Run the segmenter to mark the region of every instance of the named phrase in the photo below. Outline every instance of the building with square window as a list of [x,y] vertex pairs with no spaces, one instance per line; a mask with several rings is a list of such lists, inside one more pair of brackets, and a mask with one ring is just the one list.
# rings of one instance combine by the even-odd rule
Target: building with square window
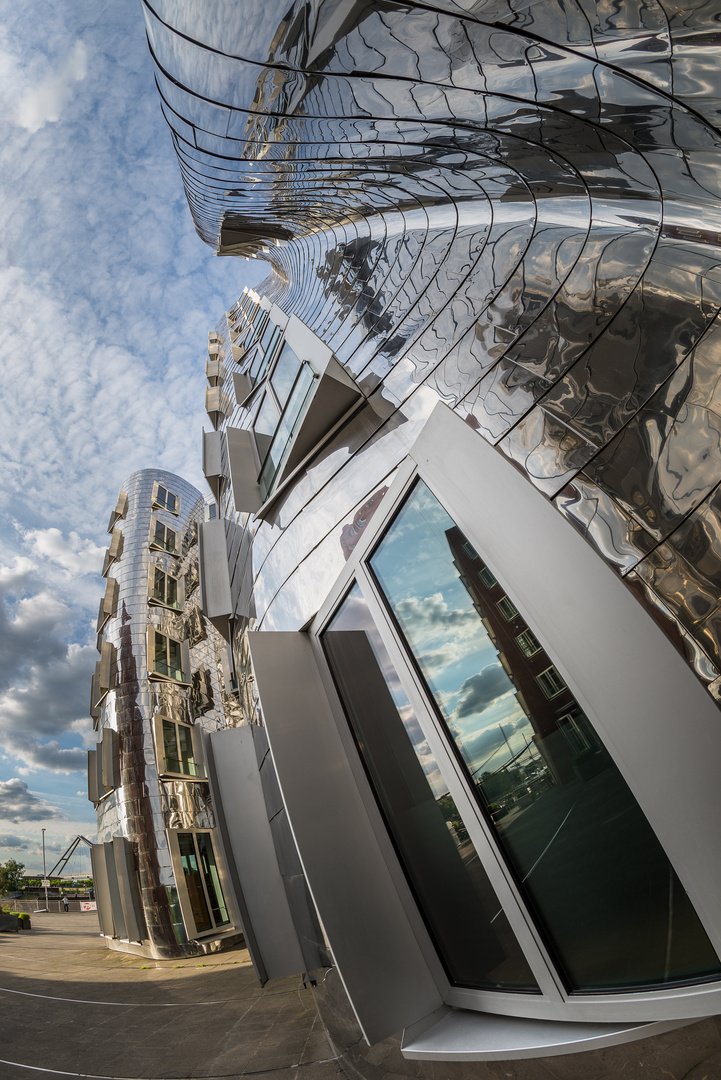
[[[270,276],[255,290],[246,289],[209,335],[203,465],[219,514],[199,529],[202,611],[229,643],[243,724],[209,735],[217,768],[214,782],[245,906],[244,933],[260,978],[325,968],[315,999],[348,1069],[374,1077],[377,1062],[398,1075],[472,1075],[472,1062],[504,1061],[509,1076],[523,1075],[512,1060],[576,1054],[577,1075],[613,1075],[615,1045],[648,1039],[655,1054],[699,1038],[718,1053],[721,999],[721,860],[718,843],[721,531],[720,282],[721,137],[715,11],[703,4],[604,7],[544,2],[500,5],[334,3],[208,6],[187,2],[145,8],[149,42],[196,229],[218,254],[267,259]],[[175,663],[161,640],[158,662]]]

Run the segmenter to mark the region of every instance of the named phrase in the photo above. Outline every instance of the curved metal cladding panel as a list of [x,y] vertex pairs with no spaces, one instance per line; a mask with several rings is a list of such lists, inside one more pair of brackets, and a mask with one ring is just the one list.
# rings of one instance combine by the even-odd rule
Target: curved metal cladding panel
[[[203,499],[199,492],[179,476],[160,470],[149,469],[134,473],[121,486],[128,496],[127,514],[114,525],[124,535],[120,554],[107,573],[118,581],[117,613],[103,627],[103,638],[117,647],[117,682],[104,701],[99,728],[112,727],[120,736],[120,785],[98,805],[98,841],[102,843],[121,835],[136,845],[142,905],[151,949],[160,957],[197,952],[195,944],[180,944],[173,925],[178,923],[176,886],[165,833],[166,828],[212,828],[215,824],[207,784],[183,784],[158,778],[153,728],[153,711],[161,705],[164,713],[182,721],[190,719],[190,690],[169,682],[148,679],[148,627],[152,626],[176,639],[189,641],[191,670],[208,669],[212,691],[206,711],[197,722],[210,731],[225,726],[215,631],[198,612],[199,594],[191,568],[198,560],[197,525],[202,515]],[[187,586],[184,612],[149,604],[149,575],[152,563],[176,577],[186,575]],[[162,522],[179,535],[178,556],[150,548],[151,518]],[[181,499],[178,515],[153,505],[154,484],[159,483]],[[198,788],[188,800],[187,788]]]
[[272,265],[261,291],[315,330],[359,384],[369,404],[291,492],[271,527],[261,527],[254,549],[257,614],[275,628],[302,625],[342,559],[340,535],[401,458],[439,397],[525,474],[629,583],[718,698],[721,666],[720,559],[721,406],[718,388],[721,290],[720,107],[716,4],[630,1],[610,6],[560,1],[436,3],[432,10],[410,3],[239,3],[228,0],[145,0],[145,16],[164,112],[171,127],[192,213],[201,237],[224,253],[262,256]]

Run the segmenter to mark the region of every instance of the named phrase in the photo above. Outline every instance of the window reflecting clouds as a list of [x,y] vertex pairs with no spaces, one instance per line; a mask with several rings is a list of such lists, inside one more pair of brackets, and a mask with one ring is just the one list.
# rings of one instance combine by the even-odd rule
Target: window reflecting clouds
[[427,685],[447,733],[515,877],[571,990],[620,989],[679,982],[718,974],[721,966],[684,890],[635,799],[547,652],[482,560],[425,485],[418,482],[370,562],[398,626]]
[[358,586],[354,587],[323,636],[323,642],[371,781],[408,876],[452,980],[461,986],[536,991],[535,981],[507,921],[458,810],[380,638]]

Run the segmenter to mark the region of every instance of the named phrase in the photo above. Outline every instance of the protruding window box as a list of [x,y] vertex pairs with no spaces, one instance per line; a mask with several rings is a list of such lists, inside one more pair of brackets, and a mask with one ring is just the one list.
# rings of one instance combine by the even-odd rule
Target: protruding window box
[[160,606],[176,610],[183,610],[185,599],[185,582],[184,577],[177,578],[165,572],[160,566],[152,565],[149,570],[148,589],[148,604],[155,606]]
[[158,773],[161,778],[199,782],[207,780],[200,731],[196,726],[175,720],[160,713],[154,713],[153,722]]
[[285,340],[265,379],[254,388],[260,399],[250,430],[226,429],[230,467],[236,509],[255,513],[269,509],[276,494],[291,474],[323,441],[342,417],[361,401],[360,390],[326,346],[298,319],[291,315],[285,330]]
[[199,534],[199,565],[202,611],[226,640],[230,640],[230,621],[233,611],[230,586],[229,569],[224,518],[201,523]]
[[117,579],[108,576],[106,583],[106,590],[100,604],[96,629],[98,634],[102,631],[105,626],[110,619],[115,616],[117,609],[119,586]]
[[128,506],[128,495],[124,492],[120,492],[118,498],[116,506],[111,514],[107,529],[107,533],[112,533],[118,520],[126,517]]
[[222,456],[222,433],[218,431],[204,432],[202,446],[202,470],[215,499],[219,502],[223,477]]
[[222,362],[217,359],[211,359],[206,362],[206,376],[211,387],[217,386],[222,377]]
[[212,832],[205,830],[178,831],[170,828],[167,833],[169,847],[183,919],[188,936],[192,940],[200,937],[215,936],[232,928],[232,923],[226,899],[231,893],[222,864],[218,861]]
[[122,554],[123,534],[120,529],[114,529],[112,535],[110,545],[105,554],[102,571],[102,576],[106,577],[112,564],[118,560]]
[[209,342],[208,349],[208,354],[211,359],[214,360],[224,357],[224,350],[220,342]]
[[110,690],[114,687],[117,670],[117,657],[115,645],[108,641],[102,643],[101,657],[96,663],[94,673],[92,677],[91,686],[90,714],[94,721],[94,726],[97,728],[103,702]]
[[252,431],[229,427],[225,431],[230,471],[230,478],[235,509],[242,512],[254,513],[259,510],[263,503],[258,482],[259,462]]
[[190,685],[190,659],[188,642],[175,639],[149,625],[148,630],[148,678],[153,679],[160,679]]
[[222,391],[222,387],[219,385],[206,388],[206,410],[211,421],[214,427],[217,428],[225,413]]
[[180,511],[180,497],[172,492],[163,484],[156,482],[153,487],[152,504],[153,508],[157,508],[165,510],[177,516]]
[[163,551],[173,555],[179,554],[180,549],[178,533],[153,516],[151,521],[149,543],[150,550]]

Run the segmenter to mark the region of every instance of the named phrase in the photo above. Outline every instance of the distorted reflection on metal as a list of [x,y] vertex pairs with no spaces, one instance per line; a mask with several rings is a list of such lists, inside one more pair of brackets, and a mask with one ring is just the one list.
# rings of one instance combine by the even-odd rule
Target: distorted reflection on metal
[[[721,402],[718,388],[721,294],[721,73],[717,4],[633,0],[609,6],[547,0],[425,4],[344,0],[257,4],[227,0],[142,0],[157,82],[197,232],[218,254],[264,259],[270,271],[262,286],[244,293],[210,333],[203,468],[227,527],[233,668],[243,718],[262,725],[271,692],[256,682],[248,633],[297,632],[321,638],[394,848],[438,954],[430,963],[443,1001],[454,1008],[574,1021],[683,1019],[717,993],[718,960],[706,934],[712,922],[648,810],[644,749],[624,756],[560,672],[566,657],[545,651],[544,625],[573,603],[561,579],[546,608],[530,614],[499,585],[472,530],[445,519],[441,558],[428,536],[413,555],[407,527],[391,584],[378,569],[394,535],[387,498],[411,461],[440,401],[470,441],[432,491],[447,511],[490,457],[524,479],[517,506],[539,498],[565,535],[583,535],[642,622],[660,626],[711,696],[706,696],[670,650],[713,718],[721,693]],[[418,649],[401,614],[416,596],[440,628],[464,610],[463,647],[485,627],[476,670],[459,677],[457,640]],[[508,708],[493,731],[455,730],[482,674]],[[366,538],[389,529],[372,559],[379,608],[361,619],[350,575],[361,577]],[[423,713],[448,790],[435,800],[419,771],[435,761],[426,743],[400,738]],[[454,880],[466,922],[448,926],[430,868],[434,857]],[[488,963],[471,963],[453,936],[480,911]],[[495,771],[467,748],[484,741],[512,756]],[[577,677],[602,682],[605,658],[602,644]],[[343,976],[358,1019],[370,1012],[365,994]],[[562,837],[538,873],[539,836]],[[427,866],[414,846],[420,816],[428,829]],[[425,588],[393,597],[402,569]],[[472,877],[463,877],[476,854],[491,883]],[[706,768],[700,739],[683,768]],[[376,711],[354,710],[353,694],[374,696]],[[372,652],[362,687],[352,657]],[[614,834],[614,808],[627,825],[625,845]],[[349,921],[335,941],[340,953],[354,933]],[[584,845],[604,849],[589,872]],[[601,1040],[643,1037],[617,1027]],[[438,831],[439,804],[455,838]],[[299,827],[303,802],[287,813]],[[640,901],[627,919],[626,894]],[[568,1052],[576,1035],[557,1036]]]
[[716,524],[713,499],[721,474],[721,414],[715,377],[721,293],[721,212],[718,199],[721,108],[713,5],[623,4],[623,16],[597,7],[590,19],[581,3],[475,4],[463,11],[449,0],[432,11],[412,3],[281,4],[143,3],[164,113],[170,124],[194,221],[202,237],[221,252],[264,257],[273,270],[262,291],[316,330],[369,397],[381,379],[394,411],[429,387],[515,462],[622,574],[644,561],[660,540],[683,564],[680,581],[711,594],[702,611],[664,575],[639,573],[706,660],[690,657],[699,675],[711,684],[721,669],[715,559],[689,563],[678,553],[688,515],[704,515],[706,535]]

